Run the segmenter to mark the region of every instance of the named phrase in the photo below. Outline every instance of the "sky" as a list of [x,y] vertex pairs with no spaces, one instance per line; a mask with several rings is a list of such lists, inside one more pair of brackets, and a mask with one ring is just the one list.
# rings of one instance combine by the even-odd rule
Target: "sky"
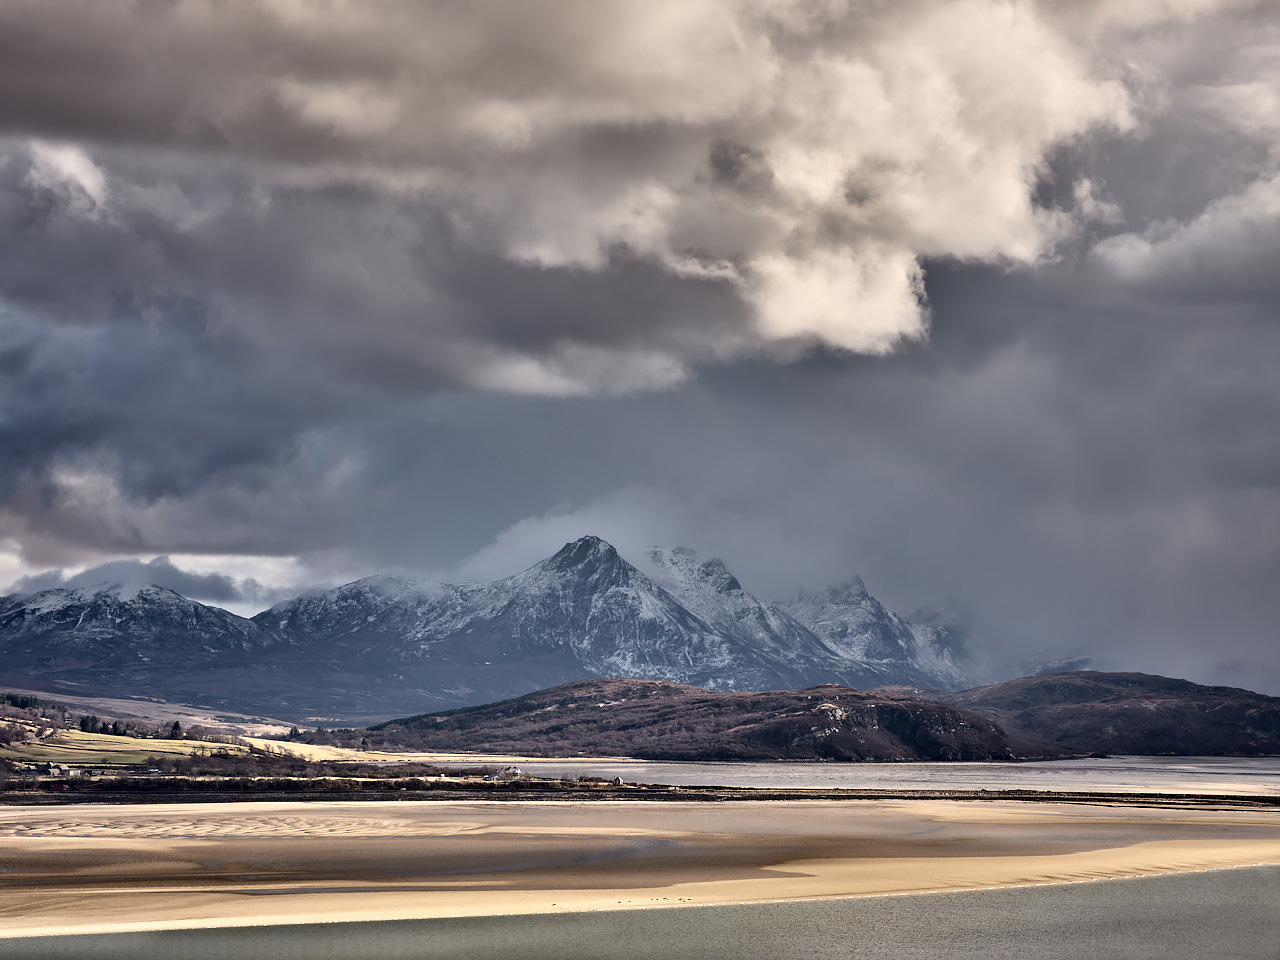
[[862,575],[870,591],[900,613],[951,597],[973,610],[982,642],[1012,654],[1092,657],[1100,665],[1280,691],[1280,8],[1251,0],[538,0],[513,5],[399,0],[9,0],[0,6],[0,589],[17,592],[133,574],[246,614],[303,590],[382,571],[467,581],[510,575],[588,533],[634,556],[644,544],[682,545],[723,559],[749,591],[776,599]]

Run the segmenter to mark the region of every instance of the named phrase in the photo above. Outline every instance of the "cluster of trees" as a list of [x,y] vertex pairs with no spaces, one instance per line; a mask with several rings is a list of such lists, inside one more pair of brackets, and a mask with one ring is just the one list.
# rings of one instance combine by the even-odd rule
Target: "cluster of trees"
[[44,701],[35,696],[11,693],[0,693],[0,707],[9,707],[22,710],[42,712],[51,714],[55,713],[64,715],[67,711],[65,706],[58,704]]
[[66,725],[67,708],[62,705],[44,701],[34,696],[10,693],[0,693],[0,718],[60,728]]
[[[56,729],[78,728],[82,732],[146,739],[157,739],[161,738],[199,740],[217,743],[239,743],[239,738],[198,724],[184,728],[180,721],[164,724],[154,724],[143,721],[104,718],[91,714],[78,715],[70,711],[65,705],[42,700],[34,695],[0,692],[0,745],[30,736],[26,731],[12,723],[4,724],[5,720]],[[333,738],[321,729],[317,742],[346,742],[350,737]],[[298,734],[299,742],[314,742],[305,738],[316,736]],[[356,731],[341,731],[345,734]]]
[[286,741],[311,745],[336,746],[357,749],[369,749],[369,743],[367,736],[368,731],[351,728],[340,728],[329,730],[322,726],[318,726],[312,731],[304,731],[295,726],[282,739]]
[[198,740],[216,743],[232,744],[241,742],[237,737],[219,732],[200,725],[194,725],[184,729],[180,721],[175,720],[170,724],[155,725],[142,722],[102,719],[94,715],[82,715],[77,723],[82,732],[123,736],[142,739],[177,739]]
[[81,732],[108,734],[119,736],[137,736],[135,728],[128,724],[117,721],[104,721],[93,715],[84,715],[79,718],[79,728]]

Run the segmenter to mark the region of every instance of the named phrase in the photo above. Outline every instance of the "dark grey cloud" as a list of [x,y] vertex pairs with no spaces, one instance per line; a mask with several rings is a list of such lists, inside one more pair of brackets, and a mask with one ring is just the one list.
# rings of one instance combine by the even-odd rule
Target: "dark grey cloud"
[[[163,578],[216,603],[266,603],[275,589],[395,568],[446,576],[502,576],[589,532],[633,551],[652,541],[722,555],[748,588],[774,596],[858,574],[901,611],[951,595],[973,606],[989,641],[1013,651],[1092,655],[1115,664],[1280,690],[1277,643],[1280,518],[1280,292],[1272,267],[1280,253],[1280,21],[1270,3],[1184,2],[995,3],[824,4],[586,3],[503,8],[447,4],[19,3],[0,9],[0,556],[26,584],[71,582],[67,568]],[[254,584],[242,570],[265,558],[299,558],[288,583]],[[189,572],[196,556],[228,556],[224,574]]]
[[980,612],[989,636],[1011,648],[1090,655],[1107,664],[1278,689],[1276,626],[1280,604],[1270,586],[1280,573],[1275,545],[1280,523],[1280,388],[1274,375],[1280,355],[1274,309],[1253,304],[1204,314],[1190,306],[1178,314],[1141,308],[1087,266],[1029,279],[937,265],[930,276],[936,316],[932,343],[885,360],[815,358],[800,368],[741,367],[706,376],[679,395],[633,400],[583,432],[583,454],[555,458],[567,490],[580,482],[572,473],[609,463],[616,493],[571,502],[513,525],[480,558],[478,573],[515,565],[574,529],[602,529],[634,551],[642,541],[686,536],[706,552],[722,554],[747,587],[774,596],[861,572],[872,589],[902,611],[946,595],[960,596]]

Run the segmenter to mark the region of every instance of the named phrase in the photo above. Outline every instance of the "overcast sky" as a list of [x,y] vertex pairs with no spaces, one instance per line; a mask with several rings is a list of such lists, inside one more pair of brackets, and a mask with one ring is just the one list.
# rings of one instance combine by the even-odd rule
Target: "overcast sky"
[[246,613],[300,589],[387,570],[470,580],[510,574],[591,532],[632,553],[652,542],[721,556],[749,590],[770,598],[862,575],[871,591],[900,612],[951,596],[973,608],[989,641],[1013,652],[1094,655],[1105,665],[1280,690],[1280,8],[1252,0],[536,0],[515,4],[349,0],[8,0],[0,6],[0,586],[23,589],[133,572]]

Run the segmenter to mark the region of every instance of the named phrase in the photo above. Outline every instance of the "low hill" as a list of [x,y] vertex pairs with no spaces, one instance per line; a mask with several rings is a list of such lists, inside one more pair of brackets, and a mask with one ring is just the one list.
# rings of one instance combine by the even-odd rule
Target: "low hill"
[[1007,735],[998,725],[968,710],[903,694],[861,692],[832,684],[796,691],[720,693],[688,685],[646,680],[589,680],[570,683],[498,703],[394,720],[369,729],[371,746],[419,750],[492,752],[532,756],[608,755],[671,760],[1002,760],[1063,755],[1064,750],[1023,737]]
[[1236,688],[1198,685],[1189,681],[1136,673],[1074,671],[1017,679],[957,693],[933,695],[940,699],[986,716],[1010,731],[1079,751],[1150,755],[1280,755],[1280,699]]

